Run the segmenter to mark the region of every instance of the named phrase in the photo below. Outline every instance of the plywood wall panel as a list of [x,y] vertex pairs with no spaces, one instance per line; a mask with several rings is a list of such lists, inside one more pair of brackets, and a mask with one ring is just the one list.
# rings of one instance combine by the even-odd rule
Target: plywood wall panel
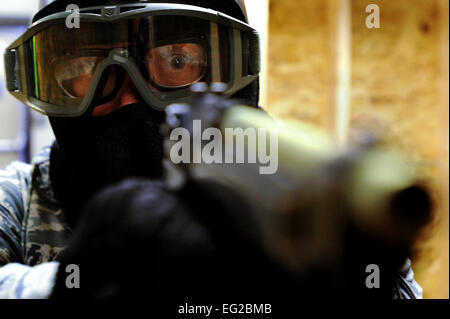
[[330,48],[327,4],[326,0],[309,1],[287,0],[270,1],[269,49],[268,104],[266,108],[269,112],[285,117],[292,117],[304,120],[323,126],[327,118],[330,95],[329,87],[330,83]]
[[[439,1],[431,0],[400,0],[392,1],[384,0],[374,1],[356,0],[352,6],[353,39],[352,92],[352,124],[357,126],[357,121],[362,118],[373,117],[383,125],[384,140],[389,144],[403,151],[411,161],[418,164],[422,172],[427,178],[436,202],[436,207],[434,219],[417,244],[416,254],[413,263],[417,279],[424,289],[424,297],[438,297],[439,285],[443,284],[438,273],[443,238],[440,231],[446,213],[440,204],[443,194],[440,190],[441,172],[440,168],[441,150],[441,95],[440,84],[442,80],[441,73],[441,18],[444,13],[440,9]],[[381,8],[381,29],[369,29],[364,27],[367,14],[364,8],[371,3],[375,3]]]
[[[448,128],[448,121],[443,120],[448,114],[448,64],[446,74],[443,60],[448,58],[448,0],[352,0],[351,4],[352,42],[352,60],[351,113],[350,130],[363,127],[371,127],[383,133],[383,139],[386,143],[402,150],[412,162],[416,163],[430,184],[436,204],[435,218],[418,243],[414,263],[416,277],[424,289],[424,297],[448,297],[448,255],[444,251],[448,246],[448,195],[444,192],[449,180],[442,177],[448,173],[448,138],[444,138]],[[305,120],[328,129],[332,100],[333,39],[332,18],[333,0],[270,0],[269,46],[269,77],[267,110],[273,114]],[[365,25],[367,4],[378,4],[381,10],[381,29],[368,29]],[[441,35],[447,26],[447,40]],[[447,89],[442,84],[447,78]]]

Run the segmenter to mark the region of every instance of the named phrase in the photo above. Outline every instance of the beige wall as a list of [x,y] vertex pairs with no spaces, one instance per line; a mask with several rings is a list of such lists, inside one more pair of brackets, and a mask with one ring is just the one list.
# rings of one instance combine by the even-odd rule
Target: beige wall
[[[433,188],[437,206],[435,219],[419,243],[414,263],[417,278],[424,288],[425,297],[448,297],[448,197],[442,198],[442,188],[448,187],[448,64],[443,63],[448,57],[448,23],[448,0],[352,0],[350,4],[352,45],[351,49],[352,65],[352,75],[350,102],[351,106],[349,119],[350,129],[360,126],[370,126],[382,131],[387,142],[402,149],[410,159],[418,163],[429,180]],[[270,112],[285,117],[294,117],[314,123],[331,131],[335,121],[333,115],[333,72],[335,66],[333,18],[338,0],[270,0],[268,102],[266,109]],[[372,2],[381,8],[381,29],[366,29],[365,24],[366,14],[365,7]],[[447,37],[441,35],[447,31]]]

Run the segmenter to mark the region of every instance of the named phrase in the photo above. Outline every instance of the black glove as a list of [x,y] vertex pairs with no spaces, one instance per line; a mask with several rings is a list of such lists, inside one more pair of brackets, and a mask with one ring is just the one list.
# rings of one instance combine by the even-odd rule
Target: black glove
[[[203,192],[203,187],[189,183],[182,191],[175,193],[167,191],[162,183],[133,179],[110,187],[93,197],[86,206],[68,247],[60,256],[60,265],[52,298],[72,298],[102,299],[121,298],[146,299],[152,306],[159,306],[169,302],[176,304],[184,304],[188,297],[214,298],[223,301],[226,296],[245,296],[245,302],[250,302],[248,298],[280,293],[280,287],[286,288],[291,285],[290,278],[254,245],[237,231],[227,212],[231,204],[236,209],[244,209],[238,198],[224,190],[220,192],[227,205],[218,202]],[[80,269],[80,288],[68,289],[65,284],[67,274],[65,270],[68,264],[77,264]]]

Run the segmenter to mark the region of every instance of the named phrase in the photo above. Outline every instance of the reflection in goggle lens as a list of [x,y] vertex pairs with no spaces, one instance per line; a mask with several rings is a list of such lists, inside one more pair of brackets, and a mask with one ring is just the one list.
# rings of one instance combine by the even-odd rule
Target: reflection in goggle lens
[[[205,51],[203,47],[194,43],[183,43],[166,45],[150,49],[145,56],[144,62],[149,76],[154,83],[163,88],[179,88],[188,86],[202,79],[205,74],[207,66],[207,60]],[[54,76],[59,86],[64,92],[68,96],[74,99],[83,98],[87,93],[90,87],[97,65],[101,62],[104,57],[92,56],[85,56],[71,59],[64,58],[58,61],[54,65]],[[114,88],[116,79],[115,67],[108,67],[106,76],[107,80],[101,96],[106,96],[112,92]]]
[[157,47],[150,50],[147,54],[145,58],[147,69],[152,80],[159,86],[165,88],[178,88],[187,86],[201,80],[205,73],[207,64],[206,54],[202,46],[194,43],[185,43],[181,44],[174,44]]
[[[66,59],[57,62],[54,71],[56,81],[60,87],[66,94],[72,98],[83,98],[87,93],[89,89],[95,69],[98,64],[104,57],[80,57],[67,60]],[[108,68],[107,81],[104,91],[102,95],[106,95],[112,91],[115,78],[115,68]]]

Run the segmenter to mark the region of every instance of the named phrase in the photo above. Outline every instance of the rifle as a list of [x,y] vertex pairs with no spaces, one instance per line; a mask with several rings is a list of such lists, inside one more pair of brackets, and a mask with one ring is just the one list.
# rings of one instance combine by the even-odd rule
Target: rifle
[[[432,208],[432,201],[426,184],[400,152],[388,148],[372,139],[361,145],[340,151],[325,132],[301,121],[275,119],[262,111],[220,96],[220,85],[209,89],[204,84],[198,84],[192,88],[196,93],[188,104],[172,104],[166,109],[167,121],[164,127],[167,182],[174,189],[181,188],[188,180],[207,185],[216,183],[233,192],[246,203],[247,210],[231,209],[230,214],[242,233],[256,243],[278,264],[301,283],[311,281],[311,274],[319,272],[337,293],[344,291],[357,296],[378,294],[389,297],[398,279],[398,270],[407,258],[418,235],[430,219]],[[167,157],[174,157],[174,146],[180,148],[173,132],[181,128],[189,133],[189,145],[181,150],[189,150],[184,162],[175,163]],[[367,270],[374,266],[381,270],[381,290],[369,290]],[[276,170],[268,160],[266,144],[276,150]],[[205,128],[216,128],[208,132],[206,140],[199,138],[198,122]],[[220,153],[203,160],[206,148],[206,155],[213,150]],[[212,197],[221,198],[220,192],[209,191]],[[226,136],[232,131],[232,139]]]

